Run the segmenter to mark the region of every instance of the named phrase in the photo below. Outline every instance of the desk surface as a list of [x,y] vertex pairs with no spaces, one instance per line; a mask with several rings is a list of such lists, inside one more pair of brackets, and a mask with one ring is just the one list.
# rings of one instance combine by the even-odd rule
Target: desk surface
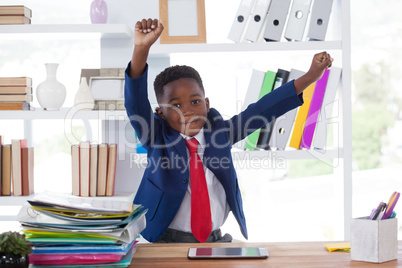
[[[350,260],[350,253],[340,252],[328,252],[324,246],[327,242],[291,242],[269,243],[235,243],[225,244],[217,243],[211,244],[207,243],[203,244],[140,244],[129,267],[195,267],[205,267],[209,268],[218,267],[237,267],[241,268],[254,267],[372,267],[402,267],[402,241],[399,241],[398,248],[398,259],[380,264],[375,264]],[[234,260],[188,260],[187,255],[188,247],[266,247],[270,257],[267,259],[252,259],[246,260],[242,259]]]

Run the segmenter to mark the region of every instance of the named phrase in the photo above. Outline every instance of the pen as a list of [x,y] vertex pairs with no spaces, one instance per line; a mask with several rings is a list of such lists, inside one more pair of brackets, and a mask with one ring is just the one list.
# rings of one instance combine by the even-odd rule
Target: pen
[[380,203],[377,208],[372,218],[370,219],[372,220],[376,220],[380,213],[385,209],[386,205],[384,202],[380,202]]

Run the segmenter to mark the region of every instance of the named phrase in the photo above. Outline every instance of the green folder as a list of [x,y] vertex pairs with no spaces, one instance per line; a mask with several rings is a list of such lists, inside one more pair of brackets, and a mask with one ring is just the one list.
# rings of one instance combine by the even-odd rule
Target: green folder
[[[273,88],[275,80],[276,73],[271,71],[267,71],[265,75],[264,79],[260,93],[259,98],[260,99],[265,95],[271,92]],[[245,147],[245,149],[252,150],[254,150],[257,144],[261,129],[257,129],[256,131],[247,136]]]

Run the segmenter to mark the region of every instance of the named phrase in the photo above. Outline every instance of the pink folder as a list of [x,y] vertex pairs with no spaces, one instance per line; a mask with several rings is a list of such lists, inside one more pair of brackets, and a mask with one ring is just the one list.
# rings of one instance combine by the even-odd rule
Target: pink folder
[[311,147],[318,116],[321,108],[324,96],[329,74],[329,70],[325,70],[323,76],[316,83],[315,89],[308,114],[305,127],[302,138],[301,144],[301,148],[311,149]]

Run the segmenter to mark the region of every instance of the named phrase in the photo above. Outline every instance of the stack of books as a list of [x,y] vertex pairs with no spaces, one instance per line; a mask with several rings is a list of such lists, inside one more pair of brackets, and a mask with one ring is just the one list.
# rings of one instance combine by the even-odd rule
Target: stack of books
[[0,110],[31,110],[30,104],[33,100],[32,89],[32,78],[28,77],[0,77]]
[[113,196],[114,194],[115,177],[117,156],[117,144],[95,144],[88,141],[84,141],[76,145],[71,145],[72,167],[72,194],[76,196],[81,196],[85,197],[92,196]]
[[13,5],[11,6],[0,6],[0,25],[5,25],[24,24],[31,24],[32,12],[32,10],[22,5]]
[[27,139],[12,139],[10,144],[3,144],[3,137],[0,135],[0,176],[1,180],[0,189],[0,195],[7,196],[13,195],[16,196],[27,196],[34,193],[34,147],[27,147]]
[[131,263],[133,255],[136,251],[139,234],[146,226],[145,216],[146,210],[140,205],[135,205],[130,201],[123,201],[76,197],[69,195],[42,193],[23,206],[18,214],[17,219],[22,226],[22,231],[25,235],[27,240],[33,244],[33,253],[28,255],[31,266],[46,265],[80,267],[84,265],[95,265],[99,267],[126,267]]

